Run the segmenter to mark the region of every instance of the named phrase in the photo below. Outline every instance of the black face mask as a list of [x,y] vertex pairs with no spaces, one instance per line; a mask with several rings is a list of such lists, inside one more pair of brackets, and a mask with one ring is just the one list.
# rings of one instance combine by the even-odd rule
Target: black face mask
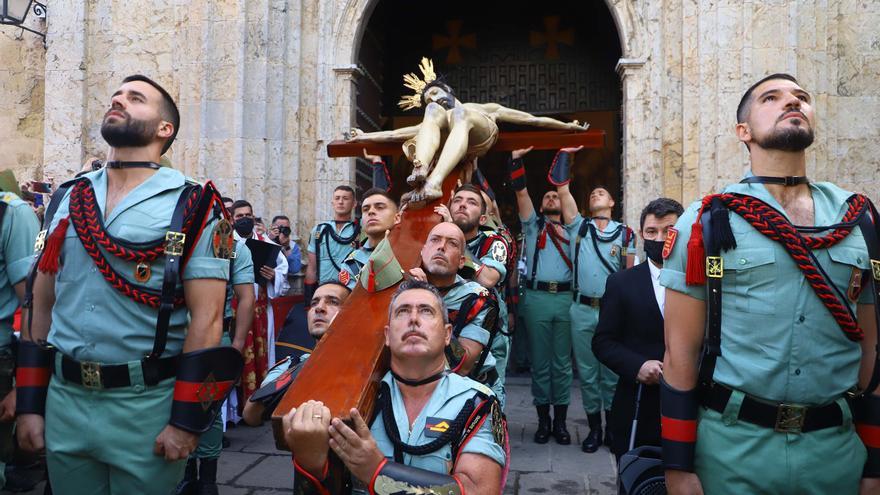
[[252,234],[254,227],[255,222],[253,217],[242,217],[234,222],[234,228],[237,233],[242,237],[248,237]]
[[645,239],[644,244],[645,253],[649,259],[659,265],[662,265],[663,263],[662,253],[665,242]]

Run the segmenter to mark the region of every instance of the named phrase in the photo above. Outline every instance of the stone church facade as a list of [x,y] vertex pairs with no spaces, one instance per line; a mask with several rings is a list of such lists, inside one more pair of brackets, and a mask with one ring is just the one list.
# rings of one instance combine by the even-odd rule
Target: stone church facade
[[[406,120],[385,118],[393,104],[369,109],[361,103],[370,81],[378,88],[400,86],[400,74],[389,74],[381,84],[367,65],[365,40],[372,28],[378,38],[393,39],[394,22],[422,23],[433,16],[456,17],[459,2],[418,2],[395,0],[155,0],[52,0],[45,20],[31,16],[27,24],[47,31],[47,43],[11,27],[0,27],[0,144],[0,168],[13,168],[22,180],[51,175],[57,180],[72,176],[86,157],[104,155],[99,123],[117,83],[129,73],[143,73],[157,79],[176,96],[183,117],[180,134],[169,156],[175,167],[200,180],[212,179],[227,196],[248,198],[265,217],[284,212],[294,221],[296,232],[303,236],[314,221],[329,216],[331,191],[339,183],[357,183],[356,159],[327,159],[326,144],[364,121],[380,127]],[[616,55],[608,69],[618,84],[614,123],[609,125],[625,220],[637,226],[639,209],[649,200],[662,195],[688,202],[742,176],[749,158],[733,133],[735,107],[745,87],[770,72],[792,72],[814,96],[819,121],[816,142],[809,153],[808,172],[813,180],[830,180],[880,200],[880,6],[880,1],[752,0],[573,0],[540,7],[562,24],[532,39],[549,59],[553,32],[562,57],[578,57],[582,50],[572,53],[564,29],[576,29],[590,19],[567,16],[565,10],[585,5],[603,12],[616,46],[591,45],[588,50]],[[453,45],[465,61],[488,44],[483,27],[469,21],[434,47],[445,47],[446,52],[423,53],[451,66]],[[400,46],[385,42],[375,60],[393,60]],[[381,9],[392,24],[377,29],[374,17]],[[514,9],[523,2],[497,2],[498,8]],[[476,32],[476,45],[470,45],[469,30]],[[405,62],[415,71],[417,60]]]

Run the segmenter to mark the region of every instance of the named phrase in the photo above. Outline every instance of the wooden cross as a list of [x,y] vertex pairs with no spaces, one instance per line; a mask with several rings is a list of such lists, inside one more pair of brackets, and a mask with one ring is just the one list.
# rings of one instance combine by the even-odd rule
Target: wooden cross
[[546,33],[534,31],[530,31],[530,44],[536,47],[546,43],[547,45],[545,58],[549,60],[555,60],[559,58],[559,44],[562,43],[571,46],[574,42],[574,30],[570,28],[562,31],[559,30],[560,16],[548,16],[543,18]]

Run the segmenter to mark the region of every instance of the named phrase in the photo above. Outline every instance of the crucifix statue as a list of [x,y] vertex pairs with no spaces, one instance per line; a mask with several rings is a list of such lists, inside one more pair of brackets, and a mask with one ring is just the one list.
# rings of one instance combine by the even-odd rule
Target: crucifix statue
[[349,142],[365,143],[374,142],[403,142],[403,153],[413,164],[413,171],[406,181],[415,189],[402,197],[403,202],[421,203],[440,198],[442,194],[441,188],[444,178],[459,164],[483,156],[495,145],[499,135],[498,122],[526,125],[550,129],[573,131],[585,131],[589,126],[575,121],[568,123],[551,118],[535,116],[525,112],[508,108],[496,103],[463,103],[456,99],[452,88],[436,76],[432,61],[423,57],[420,64],[422,79],[412,72],[404,76],[404,85],[415,92],[400,100],[398,105],[405,110],[426,106],[421,124],[388,131],[365,133],[359,129],[352,129],[347,137]]

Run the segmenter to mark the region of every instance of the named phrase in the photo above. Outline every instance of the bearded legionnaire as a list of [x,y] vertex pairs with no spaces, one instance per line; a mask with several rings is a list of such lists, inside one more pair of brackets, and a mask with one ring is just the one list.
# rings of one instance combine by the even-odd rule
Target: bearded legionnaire
[[343,262],[358,246],[358,239],[361,234],[360,226],[356,221],[352,221],[352,214],[356,201],[354,190],[348,186],[343,185],[335,187],[332,200],[334,219],[319,223],[311,230],[308,246],[308,263],[306,267],[305,286],[305,300],[310,301],[315,288],[325,282],[337,280]]
[[[250,251],[243,240],[238,240],[235,245],[227,288],[221,342],[222,346],[233,346],[241,352],[252,323],[255,299],[253,287],[254,279],[254,268]],[[177,487],[176,495],[214,495],[218,493],[216,482],[217,465],[223,446],[224,414],[218,414],[210,429],[200,436],[198,448],[188,458],[183,481]],[[222,408],[235,410],[236,403],[231,407],[227,406],[233,399],[229,399]],[[236,304],[233,311],[233,298]]]
[[464,280],[458,273],[466,261],[465,250],[465,238],[459,227],[448,221],[435,226],[430,232],[421,252],[421,267],[410,270],[410,275],[419,280],[426,281],[436,287],[441,294],[453,327],[450,345],[446,347],[447,360],[453,372],[470,377],[491,388],[503,407],[503,402],[498,394],[504,392],[497,372],[495,358],[491,349],[500,329],[498,302],[494,292],[473,281]]
[[[508,180],[515,192],[524,235],[525,257],[528,262],[521,305],[528,332],[532,366],[532,394],[539,421],[534,440],[538,443],[546,443],[552,434],[559,444],[570,444],[571,438],[565,423],[570,399],[570,389],[572,380],[571,357],[572,344],[570,318],[572,267],[570,240],[561,221],[561,207],[558,193],[552,189],[544,194],[539,217],[536,213],[526,186],[525,171],[522,156],[529,152],[529,148],[513,151],[508,169]],[[554,415],[551,426],[550,405],[554,405]]]
[[[444,349],[451,340],[452,330],[441,297],[431,285],[417,280],[402,283],[392,298],[385,334],[391,357],[391,368],[382,379],[377,405],[377,414],[370,427],[356,409],[351,409],[352,427],[348,426],[339,418],[331,418],[329,409],[320,402],[310,401],[302,404],[284,417],[286,438],[293,452],[295,470],[294,493],[309,494],[331,493],[325,484],[330,448],[342,460],[352,477],[351,493],[386,495],[405,493],[430,493],[482,495],[499,493],[503,484],[503,470],[506,464],[506,430],[497,401],[488,388],[468,378],[448,372]],[[333,493],[350,493],[346,487]]]
[[442,197],[441,188],[444,179],[459,163],[483,156],[495,144],[499,133],[497,122],[534,126],[552,129],[582,131],[589,127],[576,122],[567,123],[546,117],[539,117],[517,110],[507,108],[495,103],[463,103],[456,99],[452,88],[437,77],[431,61],[423,57],[419,67],[422,73],[421,79],[414,72],[404,76],[404,85],[415,92],[399,101],[399,106],[405,110],[425,106],[424,117],[420,124],[389,131],[365,133],[358,129],[352,129],[346,139],[357,142],[402,142],[404,154],[414,165],[412,174],[407,178],[407,182],[418,189],[402,197],[402,202],[424,202]]
[[438,212],[461,229],[467,241],[469,259],[468,266],[461,272],[465,277],[473,280],[491,291],[498,304],[498,329],[492,340],[491,351],[496,364],[495,373],[498,377],[498,384],[492,386],[503,408],[505,402],[504,383],[509,346],[507,307],[504,295],[508,272],[509,246],[505,238],[493,231],[481,228],[489,223],[489,204],[479,188],[473,185],[465,184],[456,189],[451,200],[449,210],[444,206],[436,207]]
[[[0,172],[0,488],[6,484],[4,465],[12,460],[14,444],[13,434],[15,406],[15,392],[13,388],[13,378],[15,367],[13,324],[14,314],[24,300],[25,294],[25,281],[32,259],[34,244],[39,228],[39,221],[30,205],[20,198],[20,191],[13,172],[9,170]],[[25,309],[22,315],[22,321],[27,321],[27,313]]]
[[[274,410],[311,353],[304,353],[298,360],[294,360],[289,356],[275,364],[270,370],[258,389],[249,399],[245,405],[243,415],[245,422],[252,426],[260,426],[267,417]],[[307,325],[309,333],[317,342],[321,339],[338,312],[340,307],[351,291],[338,282],[327,282],[316,289],[310,302],[307,314]]]
[[[363,268],[370,264],[370,258],[376,248],[393,226],[400,222],[400,216],[397,203],[386,190],[378,188],[372,188],[364,194],[361,207],[361,220],[367,239],[360,248],[352,252],[344,261],[338,275],[338,281],[351,290],[356,286]],[[368,271],[366,276],[372,281],[375,276],[375,266],[367,266]]]
[[[602,444],[611,445],[611,431],[609,427],[610,412],[617,376],[598,361],[593,353],[591,344],[599,319],[599,304],[605,290],[607,277],[611,274],[631,266],[635,249],[635,236],[629,227],[610,218],[615,203],[608,190],[601,186],[593,188],[589,196],[590,219],[582,217],[569,187],[571,166],[574,161],[574,154],[581,148],[567,148],[559,151],[553,161],[548,176],[550,183],[556,186],[562,207],[562,216],[569,238],[573,240],[572,301],[570,308],[572,327],[572,346],[579,376],[583,407],[587,415],[590,431],[582,443],[582,451],[590,453],[595,452]],[[605,434],[603,439],[602,416],[605,410]]]
[[666,350],[661,379],[661,436],[667,483],[671,493],[782,493],[786,494],[877,493],[880,488],[880,398],[875,394],[880,372],[877,360],[877,297],[880,286],[880,253],[876,211],[865,196],[845,191],[828,182],[810,182],[806,176],[806,149],[812,143],[817,122],[812,97],[788,74],[773,74],[747,89],[737,109],[736,134],[749,150],[751,170],[742,181],[691,205],[676,224],[677,235],[667,238],[660,281],[666,288],[665,315]]
[[20,445],[30,451],[46,450],[50,482],[55,493],[171,493],[182,476],[187,456],[196,448],[200,434],[208,430],[241,370],[242,356],[232,347],[220,347],[224,296],[233,244],[231,227],[214,186],[190,183],[180,172],[157,165],[178,131],[179,115],[171,96],[155,82],[143,76],[129,76],[114,94],[100,130],[110,147],[106,167],[61,185],[46,211],[46,226],[36,243],[41,252],[32,269],[32,321],[23,332],[17,371],[17,433]]

